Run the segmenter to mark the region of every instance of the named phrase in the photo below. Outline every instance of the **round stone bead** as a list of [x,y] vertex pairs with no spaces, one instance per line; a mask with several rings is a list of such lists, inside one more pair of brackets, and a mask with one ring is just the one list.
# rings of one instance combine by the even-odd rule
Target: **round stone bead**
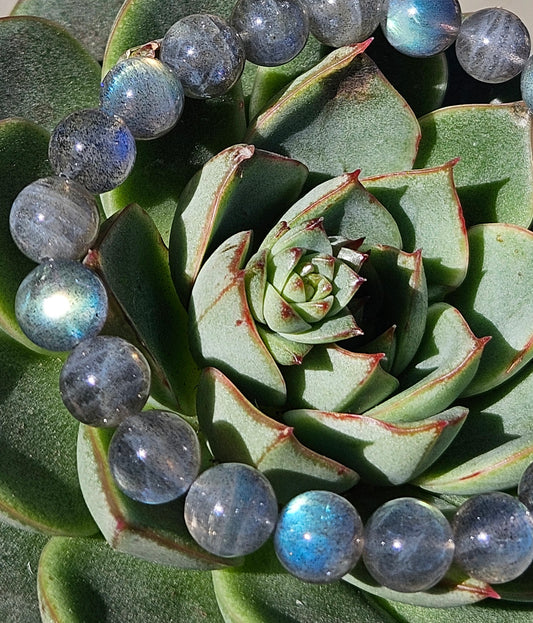
[[75,418],[88,425],[100,427],[116,427],[128,416],[141,411],[147,400],[150,388],[150,368],[143,354],[134,346],[120,337],[108,336],[97,336],[79,344],[72,352],[62,368],[59,380],[60,391],[64,404]]
[[339,47],[352,44],[366,40],[376,29],[382,17],[384,3],[380,0],[304,0],[309,16],[311,33],[323,44],[334,47]]
[[185,493],[198,474],[200,465],[200,448],[197,436],[192,427],[177,414],[159,410],[151,410],[132,415],[125,419],[115,431],[108,450],[108,460],[111,473],[119,489],[132,499],[148,504],[160,504],[172,501]]
[[184,517],[188,530],[196,542],[207,551],[220,556],[231,557],[246,555],[256,550],[267,541],[274,528],[278,512],[276,496],[270,483],[260,471],[247,465],[238,463],[224,463],[209,469],[202,473],[190,488],[185,501]]
[[166,33],[161,43],[160,58],[173,69],[181,82],[187,96],[200,99],[216,97],[224,94],[237,82],[244,68],[245,54],[242,42],[235,30],[219,17],[207,14],[194,14],[183,18],[174,24]]
[[410,592],[423,591],[433,586],[444,576],[452,561],[454,552],[451,527],[442,513],[437,509],[419,500],[412,498],[399,498],[386,503],[376,510],[367,523],[364,534],[363,560],[368,571],[379,584],[399,592]]
[[521,79],[521,90],[522,98],[529,109],[533,114],[533,55],[527,62],[522,72]]
[[501,8],[491,8],[477,11],[466,18],[463,23],[456,44],[456,54],[459,62],[467,74],[480,81],[490,83],[500,83],[509,80],[521,72],[529,56],[531,44],[527,28],[517,16],[509,11]]
[[362,522],[355,508],[344,498],[332,492],[312,490],[296,496],[282,509],[274,536],[274,545],[277,556],[281,563],[291,574],[304,581],[315,583],[328,583],[339,579],[353,568],[361,555],[363,543],[363,527]]
[[118,186],[127,178],[134,164],[136,152],[135,140],[123,120],[98,109],[84,109],[72,113],[57,124],[51,136],[49,146],[49,159],[55,173],[77,181],[93,194],[106,192]]
[[458,0],[405,0],[389,0],[381,22],[382,29],[385,36],[391,45],[403,54],[414,57],[428,57],[433,56],[447,49],[457,38],[461,24],[461,10]]
[[503,583],[513,580],[523,573],[533,560],[533,523],[529,511],[519,500],[505,493],[494,492],[471,497],[459,508],[454,518],[453,527],[456,550],[455,555],[456,562],[473,578],[490,583]]
[[183,88],[176,74],[166,65],[157,59],[142,57],[131,57],[118,62],[104,77],[100,93],[100,104],[102,109],[108,113],[123,118],[135,139],[152,139],[167,133],[176,124],[182,113],[184,100]]
[[247,60],[262,66],[277,66],[288,62],[298,55],[306,43],[309,32],[309,22],[306,9],[298,0],[238,0],[234,7],[230,21],[243,42]]
[[65,178],[51,176],[36,181],[25,187],[19,194],[12,205],[9,221],[12,238],[22,252],[32,260],[39,262],[47,258],[62,259],[79,259],[86,253],[98,234],[99,218],[98,207],[92,195],[81,185]]
[[50,259],[39,265],[29,273],[19,286],[15,301],[15,311],[20,327],[29,339],[43,348],[54,351],[69,351],[82,341],[98,334],[103,326],[107,316],[108,300],[104,285],[95,273],[76,261]]
[[518,485],[518,496],[520,501],[527,507],[530,512],[533,511],[533,464],[532,462],[524,472]]

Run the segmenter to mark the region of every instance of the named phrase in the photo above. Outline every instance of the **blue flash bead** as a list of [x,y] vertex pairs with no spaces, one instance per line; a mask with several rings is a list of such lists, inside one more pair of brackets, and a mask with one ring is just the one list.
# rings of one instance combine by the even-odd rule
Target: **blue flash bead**
[[532,462],[524,472],[518,485],[518,497],[521,502],[527,507],[530,512],[533,511],[533,464]]
[[238,0],[234,7],[231,17],[230,22],[239,35],[243,43],[247,60],[262,66],[277,66],[288,62],[298,55],[306,43],[309,32],[309,22],[306,9],[298,0]]
[[150,368],[143,354],[134,346],[122,338],[111,336],[98,336],[81,343],[75,348],[66,361],[60,374],[59,385],[63,402],[72,415],[80,421],[91,426],[104,427],[116,427],[128,416],[140,412],[147,400],[150,388]]
[[361,555],[363,543],[363,527],[362,522],[355,508],[344,498],[332,492],[312,490],[296,496],[281,511],[274,537],[274,546],[278,558],[287,571],[301,580],[313,583],[328,583],[339,579],[353,568]]
[[533,55],[527,62],[522,72],[521,79],[521,90],[522,98],[532,114],[533,112]]
[[184,17],[174,24],[166,33],[161,43],[160,58],[173,69],[182,84],[186,95],[193,98],[205,99],[223,95],[237,82],[244,68],[245,54],[242,42],[235,30],[219,17],[207,14],[195,14]]
[[488,83],[500,83],[511,79],[522,71],[529,56],[531,45],[528,30],[521,20],[513,13],[501,8],[491,8],[477,11],[466,18],[461,26],[461,30],[456,42],[456,51],[457,59],[467,74],[480,81]]
[[375,31],[381,20],[383,11],[383,2],[379,0],[304,0],[309,16],[311,33],[323,44],[334,47],[339,47],[364,41]]
[[185,501],[184,517],[188,530],[196,542],[207,551],[220,556],[231,557],[246,555],[256,550],[267,541],[275,526],[278,511],[276,496],[270,483],[260,471],[247,465],[238,463],[224,463],[209,469],[202,473],[190,488]]
[[503,583],[513,580],[523,573],[533,560],[533,520],[527,508],[517,499],[505,493],[495,492],[470,497],[458,510],[453,521],[454,538],[456,547],[455,560],[471,577],[490,583]]
[[363,558],[367,570],[381,585],[400,592],[410,592],[423,591],[435,585],[444,576],[452,561],[454,552],[451,527],[442,513],[437,509],[419,500],[411,498],[399,498],[386,503],[376,510],[365,526]]
[[51,260],[44,262],[31,271],[22,282],[17,292],[15,302],[15,313],[21,328],[27,337],[37,345],[52,351],[69,351],[82,341],[98,334],[102,328],[107,317],[108,300],[105,288],[100,279],[90,270],[78,262],[69,260]]
[[461,24],[461,9],[458,0],[405,0],[389,0],[381,25],[385,36],[391,45],[403,54],[414,57],[431,57],[447,49],[457,38]]
[[176,124],[182,113],[184,100],[183,88],[177,76],[169,67],[157,59],[141,57],[131,57],[118,62],[104,77],[100,94],[100,105],[105,112],[122,117],[135,139],[152,139],[167,133]]
[[177,414],[159,410],[152,410],[139,413],[126,418],[115,431],[108,450],[108,460],[111,473],[119,489],[132,499],[148,504],[162,504],[176,499],[185,493],[198,474],[200,465],[200,448],[197,436],[192,427]]
[[36,181],[25,187],[16,198],[11,209],[9,221],[12,238],[23,253],[36,262],[49,258],[60,259],[79,259],[86,253],[98,234],[99,218],[98,207],[92,195],[82,186],[65,178],[51,176]]
[[49,146],[49,159],[55,173],[77,181],[93,194],[102,193],[111,190],[119,185],[127,178],[134,164],[136,152],[135,140],[123,120],[98,109],[84,109],[70,114],[57,125],[51,136]]

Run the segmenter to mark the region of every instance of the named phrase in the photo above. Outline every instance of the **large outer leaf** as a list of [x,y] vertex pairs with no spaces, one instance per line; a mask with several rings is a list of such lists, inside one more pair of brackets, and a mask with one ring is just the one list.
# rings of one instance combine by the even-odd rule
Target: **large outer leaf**
[[13,117],[24,117],[44,126],[50,130],[67,114],[77,109],[97,106],[99,99],[100,67],[84,48],[62,28],[50,21],[32,17],[11,17],[0,19],[0,82],[3,86],[0,92],[0,118]]

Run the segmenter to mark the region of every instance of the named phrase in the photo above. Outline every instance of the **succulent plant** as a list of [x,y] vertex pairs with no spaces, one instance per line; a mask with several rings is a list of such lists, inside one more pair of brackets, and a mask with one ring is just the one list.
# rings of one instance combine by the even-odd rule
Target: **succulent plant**
[[[125,337],[142,349],[153,371],[150,405],[178,412],[197,429],[205,463],[235,461],[254,465],[268,477],[281,503],[310,488],[346,494],[365,519],[383,502],[407,495],[428,501],[450,516],[462,501],[476,493],[514,489],[533,456],[531,408],[533,337],[533,200],[532,117],[520,99],[518,80],[485,87],[464,75],[451,51],[429,59],[410,59],[392,50],[377,33],[374,40],[331,51],[311,38],[301,55],[281,68],[247,65],[240,83],[222,98],[186,103],[183,117],[169,135],[139,144],[136,164],[126,183],[99,197],[103,226],[85,261],[105,282],[112,306],[104,332]],[[123,496],[111,477],[106,454],[113,432],[76,423],[61,401],[57,383],[65,355],[40,350],[21,332],[14,315],[15,291],[34,264],[21,255],[9,236],[8,217],[12,201],[25,185],[50,173],[46,150],[51,129],[70,111],[98,105],[99,79],[127,49],[158,39],[182,15],[203,11],[229,16],[233,3],[224,1],[169,3],[158,0],[127,0],[119,10],[118,2],[19,0],[12,17],[0,19],[0,75],[5,87],[0,95],[0,364],[0,596],[0,616],[5,622],[198,621],[449,622],[532,621],[532,570],[511,582],[493,587],[452,568],[441,583],[425,592],[401,593],[379,586],[360,564],[340,581],[327,585],[305,584],[283,571],[269,543],[244,559],[222,559],[202,550],[190,537],[183,521],[183,501],[148,507]]]

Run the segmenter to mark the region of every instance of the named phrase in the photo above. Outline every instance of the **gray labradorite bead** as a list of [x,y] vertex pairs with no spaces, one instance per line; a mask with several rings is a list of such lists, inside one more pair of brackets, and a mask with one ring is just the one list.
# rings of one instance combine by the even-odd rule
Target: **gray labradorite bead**
[[521,90],[522,98],[532,114],[533,112],[533,56],[529,58],[522,72],[521,81]]
[[28,274],[19,287],[15,301],[15,313],[20,326],[27,337],[36,344],[51,351],[69,351],[82,341],[98,334],[104,325],[107,316],[108,300],[104,285],[95,273],[76,261],[50,259],[39,265]]
[[530,512],[533,511],[533,464],[532,462],[524,472],[518,485],[518,496],[520,501],[527,507]]
[[234,463],[224,463],[203,472],[193,484],[186,497],[184,515],[187,527],[191,535],[199,545],[208,551],[219,556],[230,557],[245,555],[258,549],[269,537],[275,526],[278,511],[276,497],[271,485],[264,475],[254,468],[244,464]]
[[143,354],[134,346],[122,338],[111,336],[98,336],[81,343],[73,350],[63,367],[60,376],[59,383],[62,399],[66,407],[75,418],[88,425],[100,427],[116,427],[128,416],[141,411],[147,400],[150,388],[150,368]]
[[501,8],[491,8],[478,11],[465,18],[456,42],[456,53],[458,61],[466,72],[477,80],[488,83],[500,83],[509,80],[520,73],[528,60],[531,45],[528,30],[521,20],[513,13]]
[[412,498],[399,498],[388,502],[377,509],[366,524],[364,535],[363,559],[367,569],[374,579],[382,585],[399,592],[412,592],[423,591],[433,586],[444,576],[452,561],[454,552],[451,527],[442,513],[437,509],[419,500]]
[[298,55],[306,43],[309,32],[309,22],[305,6],[297,0],[238,0],[234,7],[230,21],[243,42],[247,60],[262,66],[277,66],[288,62]]
[[153,139],[164,134],[174,127],[183,112],[184,92],[177,75],[166,65],[157,59],[141,57],[131,57],[118,62],[104,77],[100,93],[100,105],[104,111],[122,118],[136,139]]
[[109,466],[113,477],[120,490],[132,499],[149,504],[160,504],[172,501],[185,493],[198,474],[200,463],[200,448],[196,434],[192,427],[177,414],[159,410],[151,410],[130,416],[122,422],[114,433],[108,452]]
[[455,560],[471,577],[490,583],[502,583],[510,581],[521,575],[529,566],[533,560],[533,520],[527,508],[517,499],[501,491],[473,496],[460,506],[454,518],[453,527],[456,550]]
[[123,120],[98,109],[83,109],[70,114],[57,125],[51,136],[49,146],[49,159],[55,173],[77,181],[90,192],[96,194],[112,190],[123,182],[129,174],[134,164],[136,152],[135,139]]
[[99,218],[98,207],[92,195],[81,185],[65,178],[51,176],[36,181],[25,187],[19,194],[12,205],[9,221],[11,234],[19,249],[32,260],[39,262],[47,258],[62,259],[79,259],[86,253],[98,234]]
[[328,46],[339,47],[364,41],[375,31],[382,17],[383,5],[381,0],[304,0],[309,16],[311,33],[321,42]]
[[245,54],[242,42],[235,30],[219,17],[207,14],[192,14],[178,21],[167,31],[161,43],[160,58],[174,70],[182,84],[186,95],[190,97],[204,99],[223,95],[237,82],[244,68]]

